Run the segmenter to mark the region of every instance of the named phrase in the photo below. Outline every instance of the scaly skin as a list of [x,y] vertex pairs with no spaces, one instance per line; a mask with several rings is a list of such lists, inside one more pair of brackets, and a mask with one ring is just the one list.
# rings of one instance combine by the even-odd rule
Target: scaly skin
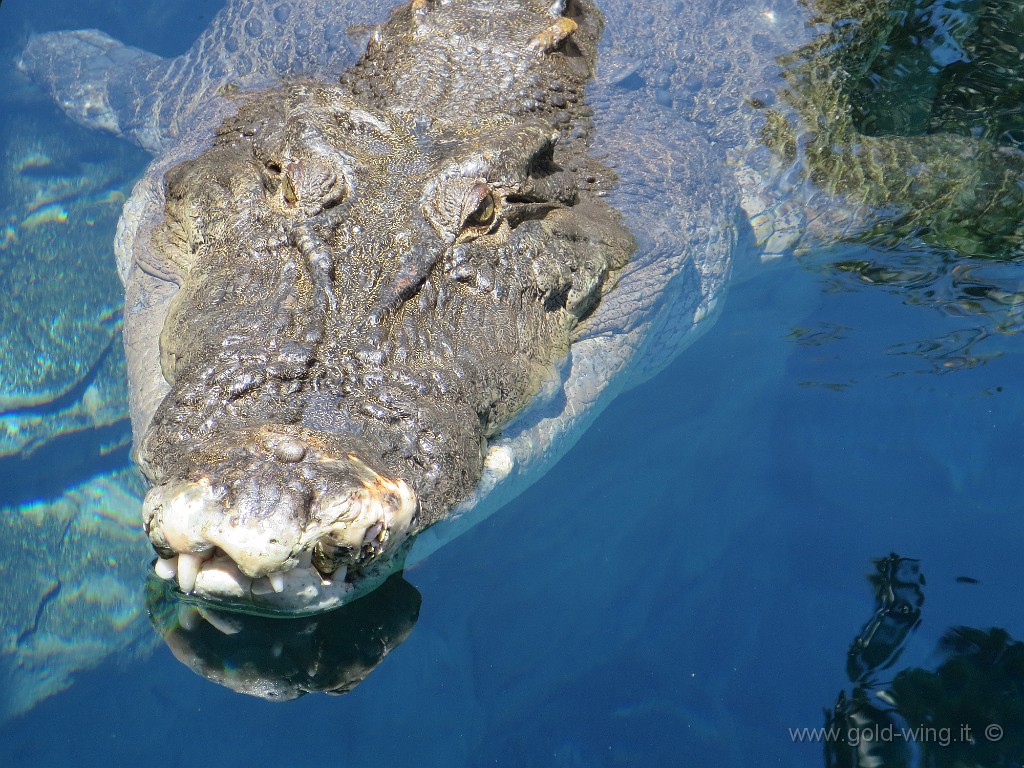
[[[956,136],[876,137],[859,135],[851,118],[850,95],[891,29],[901,4],[876,0],[679,3],[669,0],[603,3],[609,33],[589,1],[554,7],[531,0],[412,0],[372,32],[367,52],[335,82],[331,73],[350,63],[329,33],[344,22],[380,20],[359,0],[338,6],[294,2],[283,25],[271,23],[279,4],[232,2],[191,51],[171,62],[158,62],[85,32],[41,37],[28,46],[23,66],[68,100],[73,115],[162,152],[126,205],[116,246],[127,293],[125,329],[138,460],[153,484],[143,513],[164,574],[205,596],[298,612],[322,609],[357,595],[402,563],[410,537],[465,510],[488,513],[549,467],[618,391],[658,371],[707,326],[723,290],[734,250],[751,229],[771,253],[843,238],[926,232],[951,245],[1015,238],[1022,166],[1018,154]],[[326,42],[283,70],[272,64],[293,51],[302,19]],[[61,64],[84,59],[82,46],[93,46],[90,63],[66,65],[88,79],[68,86]],[[255,94],[270,74],[300,76]],[[140,74],[118,80],[118,60],[131,62]]]

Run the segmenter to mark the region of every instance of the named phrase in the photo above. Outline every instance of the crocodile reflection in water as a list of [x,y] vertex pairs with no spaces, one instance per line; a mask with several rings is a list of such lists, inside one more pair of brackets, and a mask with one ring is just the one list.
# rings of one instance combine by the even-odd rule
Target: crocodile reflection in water
[[151,576],[146,588],[146,604],[152,624],[178,660],[200,675],[236,691],[275,701],[291,700],[311,692],[348,693],[409,636],[417,620],[421,601],[419,592],[399,574],[393,574],[383,585],[362,599],[337,610],[311,617],[286,620],[222,611],[198,601],[190,602],[164,581]]
[[[208,597],[310,612],[350,599],[396,568],[399,543],[467,505],[513,472],[535,478],[616,390],[651,374],[692,338],[722,293],[742,204],[770,251],[874,232],[920,232],[965,249],[978,240],[1018,240],[1022,157],[1014,150],[954,135],[872,137],[856,132],[849,92],[895,23],[897,4],[873,2],[778,3],[770,9],[692,7],[687,25],[652,25],[642,7],[625,1],[603,9],[612,31],[601,56],[631,62],[630,89],[602,83],[583,101],[603,21],[590,3],[438,3],[416,0],[374,31],[368,50],[337,86],[327,84],[339,58],[325,43],[324,15],[336,19],[342,10],[317,4],[231,4],[191,53],[174,66],[93,32],[39,37],[24,52],[23,67],[49,86],[78,120],[124,133],[161,154],[127,205],[117,245],[129,296],[126,326],[138,461],[153,485],[143,515],[163,574]],[[216,97],[228,82],[252,87],[281,70],[261,48],[254,76],[241,30],[293,58],[300,45],[303,80],[227,102]],[[736,189],[696,126],[705,127],[736,169]],[[540,393],[549,410],[508,422]],[[482,70],[498,90],[473,87]],[[724,44],[738,55],[724,63],[717,51]],[[695,90],[689,75],[714,73]]]

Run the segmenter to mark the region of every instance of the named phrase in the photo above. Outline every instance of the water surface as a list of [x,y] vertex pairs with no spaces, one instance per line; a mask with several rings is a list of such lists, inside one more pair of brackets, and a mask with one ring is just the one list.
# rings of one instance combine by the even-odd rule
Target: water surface
[[[1024,757],[1024,673],[1018,641],[1024,634],[1019,562],[1024,441],[1024,353],[1019,336],[1024,274],[1016,260],[968,260],[912,244],[893,254],[858,245],[786,260],[737,279],[718,324],[657,379],[620,397],[561,463],[515,502],[405,574],[420,600],[412,631],[365,680],[341,698],[313,695],[288,703],[270,703],[212,684],[177,661],[151,628],[143,604],[148,549],[136,526],[126,466],[126,423],[116,413],[72,432],[54,448],[0,457],[0,571],[6,583],[0,610],[6,720],[0,727],[0,765],[71,766],[132,764],[248,766],[289,764],[638,766],[643,765],[851,765],[849,720],[823,759],[826,746],[800,730],[826,726],[823,712],[862,694],[880,710],[890,709],[883,692],[900,689],[907,709],[885,721],[909,727],[921,716],[940,729],[890,744],[886,765],[1019,765]],[[0,224],[14,233],[0,249],[0,273],[32,267],[36,283],[87,262],[90,285],[106,285],[104,296],[67,294],[84,318],[105,300],[116,319],[118,295],[110,250],[118,200],[147,161],[145,156],[72,126],[7,67],[1,77],[5,171]],[[921,132],[934,120],[1010,142],[1017,128],[1016,75],[996,54],[1024,40],[1018,18],[997,4],[945,2],[926,7],[1004,25],[968,64],[947,55],[940,110],[902,97],[861,117],[866,130]],[[2,61],[10,62],[31,29],[95,27],[163,54],[181,51],[207,23],[217,4],[123,6],[116,3],[7,0],[0,9]],[[911,29],[884,52],[872,81],[877,93],[913,92],[915,48],[923,37]],[[86,178],[89,189],[32,207],[32,194],[61,178]],[[10,331],[3,366],[30,356],[32,337]],[[896,573],[897,598],[879,602],[868,576]],[[874,654],[849,655],[854,639],[873,627]],[[1003,94],[988,110],[966,94]],[[47,541],[50,551],[25,551],[29,534]],[[50,220],[24,223],[51,204]],[[58,411],[33,405],[43,423]],[[956,742],[968,724],[975,743]],[[102,354],[82,345],[81,358]]]

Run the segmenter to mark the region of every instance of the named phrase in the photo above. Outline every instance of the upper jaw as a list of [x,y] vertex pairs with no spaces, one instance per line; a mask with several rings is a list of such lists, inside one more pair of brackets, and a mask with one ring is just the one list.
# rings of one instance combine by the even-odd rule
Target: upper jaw
[[353,451],[330,451],[312,430],[264,426],[241,456],[230,456],[210,475],[168,480],[150,489],[143,504],[143,523],[158,556],[155,572],[165,579],[176,579],[182,592],[244,609],[282,613],[313,613],[352,600],[371,580],[375,583],[400,567],[405,544],[415,526],[418,509],[417,495],[404,480],[386,476]]

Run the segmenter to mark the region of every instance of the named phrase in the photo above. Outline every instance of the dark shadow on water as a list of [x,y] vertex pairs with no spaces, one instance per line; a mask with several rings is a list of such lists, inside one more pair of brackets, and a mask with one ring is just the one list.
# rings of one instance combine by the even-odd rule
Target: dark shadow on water
[[[6,411],[0,412],[0,416],[5,416],[11,414],[28,413],[40,415],[49,414],[57,414],[81,401],[89,388],[97,381],[98,376],[104,365],[114,353],[115,345],[119,346],[123,343],[121,335],[117,332],[111,335],[110,339],[84,376],[66,391],[44,403],[40,403],[24,408],[17,408]],[[119,327],[121,322],[120,313],[110,320]]]
[[74,432],[58,436],[38,448],[27,459],[17,455],[0,458],[0,497],[6,506],[16,506],[40,500],[60,497],[67,489],[95,476],[130,465],[130,433],[127,418],[110,426]]

